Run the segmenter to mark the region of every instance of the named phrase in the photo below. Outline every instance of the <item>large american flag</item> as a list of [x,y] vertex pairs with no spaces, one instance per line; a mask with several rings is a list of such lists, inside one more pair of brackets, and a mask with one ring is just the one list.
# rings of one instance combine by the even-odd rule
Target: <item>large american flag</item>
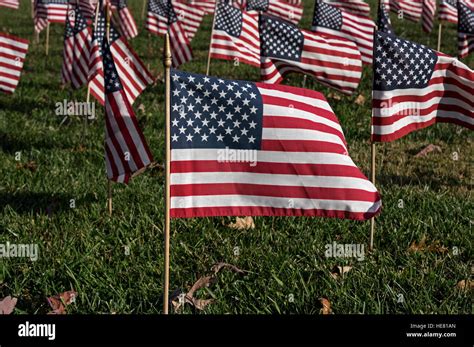
[[290,2],[286,0],[246,0],[246,10],[249,11],[255,10],[263,13],[281,18],[294,24],[298,24],[301,20],[303,15],[303,8],[301,4],[295,3]]
[[382,2],[379,4],[378,11],[377,26],[378,30],[386,33],[393,34],[394,34],[394,31],[391,25],[391,22],[390,17],[387,11],[387,5]]
[[337,118],[322,94],[311,90],[280,85],[229,80],[171,70],[171,177],[171,214],[172,218],[193,217],[250,215],[255,216],[320,216],[364,220],[370,218],[379,212],[381,205],[380,197],[375,187],[356,166],[348,154],[345,138]]
[[182,23],[177,16],[172,3],[170,0],[149,0],[148,7],[148,11],[146,23],[146,28],[152,33],[159,35],[164,35],[169,32],[172,57],[172,63],[174,67],[178,67],[183,64],[193,59],[193,55],[191,45],[189,39]]
[[301,72],[313,76],[322,83],[347,94],[353,93],[358,86],[361,78],[362,68],[361,55],[355,43],[349,40],[324,34],[323,35],[300,29],[288,22],[279,19],[275,17],[261,16],[260,24],[262,66],[262,80],[269,83],[280,83],[284,75],[291,72]]
[[370,8],[369,4],[368,4],[362,0],[342,0],[344,1],[336,0],[324,0],[326,3],[357,15],[363,16],[369,18],[370,16]]
[[19,7],[19,0],[0,0],[0,7],[4,7],[14,9],[18,9]]
[[[110,47],[120,79],[129,101],[132,105],[135,100],[148,85],[153,83],[154,79],[140,59],[127,42],[117,31],[111,23],[110,28]],[[106,37],[106,22],[103,12],[100,10],[97,26],[94,31],[92,43],[91,60],[89,66],[89,83],[91,94],[95,96],[100,103],[104,105],[104,78],[102,48],[102,44]]]
[[457,59],[418,44],[378,31],[375,36],[375,49],[373,99],[372,128],[372,140],[387,142],[395,140],[413,131],[424,128],[436,122],[447,122],[461,125],[474,130],[474,72]]
[[463,1],[459,1],[457,7],[458,5],[458,54],[460,58],[464,58],[474,51],[474,9],[466,5]]
[[404,19],[410,20],[416,22],[420,20],[422,14],[423,0],[390,0],[390,10],[396,13]]
[[436,8],[436,0],[423,0],[422,11],[422,18],[421,16],[423,30],[428,33],[431,33],[434,24]]
[[254,66],[260,67],[260,38],[258,26],[259,15],[256,11],[246,12],[225,3],[220,3],[217,11],[215,23],[212,33],[211,46],[210,50],[212,58],[229,60],[233,60]]
[[137,25],[134,19],[132,14],[129,9],[126,0],[111,0],[111,4],[113,9],[117,10],[118,14],[118,20],[114,20],[114,23],[120,28],[121,32],[125,38],[130,39],[135,38],[138,34],[138,30]]
[[106,128],[105,150],[106,166],[108,179],[117,182],[124,183],[128,183],[129,179],[143,171],[152,163],[153,158],[142,132],[139,127],[137,120],[132,107],[128,100],[127,94],[121,81],[120,74],[117,69],[114,62],[115,55],[111,52],[111,48],[105,39],[102,46],[103,53],[103,60],[105,83],[105,110],[106,116],[105,120]]
[[312,31],[323,34],[328,34],[347,39],[355,42],[362,56],[362,62],[368,64],[372,63],[373,48],[373,32],[375,27],[375,23],[371,19],[349,13],[317,0],[315,4],[314,14],[312,26]]
[[438,16],[438,20],[443,21],[449,21],[447,22],[457,23],[457,0],[440,0]]
[[9,34],[0,32],[0,91],[9,94],[13,93],[18,85],[25,58],[28,50],[28,41],[24,39],[13,36]]

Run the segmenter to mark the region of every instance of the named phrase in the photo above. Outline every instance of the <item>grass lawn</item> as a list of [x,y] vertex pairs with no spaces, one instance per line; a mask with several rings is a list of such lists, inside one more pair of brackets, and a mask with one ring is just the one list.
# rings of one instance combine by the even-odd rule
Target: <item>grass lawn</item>
[[[195,311],[188,305],[179,313],[295,313],[320,314],[320,297],[328,298],[334,313],[472,313],[471,292],[456,289],[457,282],[472,278],[473,238],[472,162],[474,151],[470,130],[453,125],[438,124],[391,143],[377,145],[377,186],[382,194],[383,211],[376,221],[375,252],[367,252],[370,222],[315,218],[255,217],[255,230],[235,230],[228,228],[231,218],[184,219],[172,221],[170,290],[187,290],[217,262],[231,263],[249,272],[244,276],[225,270],[219,274],[217,283],[198,292],[197,297],[216,299],[203,311]],[[73,118],[61,124],[63,117],[55,115],[55,104],[64,100],[85,101],[87,90],[72,91],[60,87],[63,25],[51,25],[50,54],[47,58],[44,51],[45,31],[38,46],[34,41],[29,0],[22,0],[20,11],[0,9],[0,30],[31,40],[30,47],[20,85],[13,96],[0,94],[0,243],[38,243],[40,256],[35,262],[22,258],[0,258],[0,298],[11,295],[19,298],[15,313],[45,313],[50,310],[45,297],[73,289],[78,292],[78,299],[69,308],[70,313],[161,313],[162,307],[163,273],[163,173],[158,169],[150,170],[132,180],[128,186],[113,185],[114,216],[109,219],[106,208],[107,186],[103,150],[104,128],[103,111],[98,103],[98,119],[89,124],[84,135],[82,119]],[[370,168],[371,67],[365,67],[362,82],[355,96],[328,99],[343,127],[353,159],[368,177]],[[164,87],[160,82],[143,92],[133,106],[156,160],[164,161]],[[147,34],[141,16],[142,0],[128,0],[141,34],[130,42],[155,75],[162,75],[162,38]],[[193,42],[195,59],[181,68],[187,71],[205,73],[212,16],[207,16]],[[439,23],[430,35],[423,33],[421,25],[398,19],[392,14],[392,23],[398,35],[436,48]],[[259,69],[214,59],[211,66],[211,75],[258,81]],[[351,258],[325,258],[325,245],[335,242],[366,245],[365,259],[361,261]],[[456,26],[443,26],[442,52],[455,56],[457,51]],[[308,29],[311,23],[313,0],[305,0],[305,13],[302,27]],[[329,272],[336,266],[353,266],[342,278],[334,279]],[[414,156],[430,143],[442,149],[420,158]],[[309,79],[307,87],[328,94],[334,92]],[[417,252],[408,250],[413,242],[420,243],[424,237],[428,246]],[[301,75],[293,74],[283,83],[301,86]],[[354,102],[360,93],[367,100],[361,105]],[[474,68],[473,55],[463,61]],[[371,0],[373,15],[376,1]]]

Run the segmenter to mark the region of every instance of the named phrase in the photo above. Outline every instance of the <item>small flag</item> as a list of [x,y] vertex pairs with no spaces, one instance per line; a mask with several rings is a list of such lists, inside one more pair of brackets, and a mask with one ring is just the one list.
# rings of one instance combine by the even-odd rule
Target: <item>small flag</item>
[[220,2],[217,12],[214,28],[212,32],[211,48],[210,50],[212,58],[230,60],[240,62],[254,66],[260,67],[260,38],[258,26],[258,20],[259,14],[255,11],[248,12]]
[[35,31],[38,33],[45,29],[46,28],[48,23],[47,16],[46,6],[45,5],[44,0],[34,0],[34,19]]
[[301,20],[303,15],[303,8],[301,4],[295,3],[290,2],[286,0],[247,0],[246,5],[246,10],[249,11],[255,10],[263,13],[267,15],[275,16],[290,22],[294,24],[298,24]]
[[431,32],[433,28],[436,9],[436,0],[423,0],[422,13],[422,27],[425,32],[430,33],[432,33]]
[[75,11],[74,36],[74,49],[72,75],[72,82],[75,89],[79,88],[88,82],[89,68],[92,45],[92,35],[91,28],[88,26],[87,21],[81,12],[80,8],[76,7]]
[[79,1],[79,7],[82,13],[86,19],[95,19],[95,10],[97,5],[99,1],[97,0],[83,0]]
[[28,41],[5,33],[0,32],[0,91],[11,95],[15,90],[19,82],[21,73],[26,55],[28,50]]
[[158,35],[164,35],[169,32],[172,57],[172,63],[174,67],[178,67],[183,64],[193,59],[193,56],[190,41],[182,24],[179,20],[172,3],[170,0],[149,0],[148,7],[148,12],[146,24],[146,28],[151,32]]
[[418,129],[424,128],[437,122],[446,122],[461,125],[474,130],[474,72],[457,59],[418,44],[378,31],[375,35],[375,49],[372,123],[372,141],[390,142],[397,139]]
[[74,47],[75,43],[74,36],[74,29],[72,23],[72,17],[75,17],[75,12],[72,8],[68,13],[66,18],[64,38],[63,51],[63,60],[61,72],[61,76],[62,84],[72,83],[73,75],[72,71],[74,62]]
[[18,9],[19,7],[19,0],[0,0],[0,7],[4,7],[12,9]]
[[438,20],[441,21],[447,21],[453,23],[457,23],[457,16],[458,18],[457,9],[457,0],[440,0],[438,16]]
[[177,17],[183,27],[188,39],[191,42],[200,26],[203,19],[206,13],[198,7],[192,5],[192,2],[188,2],[187,0],[175,1],[170,0]]
[[[119,77],[130,104],[132,104],[135,100],[148,85],[154,82],[153,77],[124,38],[123,39],[111,23],[110,28],[110,48]],[[102,58],[102,44],[106,37],[106,22],[103,11],[100,11],[97,26],[93,34],[91,56],[89,67],[89,82],[91,93],[102,104],[104,104],[104,75]]]
[[373,32],[376,25],[372,20],[343,11],[335,7],[317,0],[315,4],[314,14],[312,26],[312,31],[322,34],[329,34],[355,42],[362,56],[362,62],[368,64],[372,63],[373,48]]
[[370,16],[370,6],[362,0],[348,0],[350,1],[345,0],[339,1],[341,0],[326,0],[323,2],[325,2],[331,5],[339,8],[348,12],[361,16],[369,18]]
[[288,22],[272,17],[261,15],[260,20],[261,50],[262,58],[262,80],[268,83],[280,83],[284,75],[291,72],[299,72],[309,74],[322,83],[344,93],[349,94],[353,93],[360,83],[362,68],[361,56],[356,44],[349,40],[324,34],[323,35],[300,29]]
[[373,184],[360,171],[349,156],[344,135],[338,120],[322,94],[316,91],[280,85],[229,80],[171,70],[171,122],[170,126],[171,142],[171,217],[176,218],[219,216],[314,216],[366,220],[379,213],[381,206],[380,196]]
[[474,51],[474,9],[468,6],[464,3],[462,1],[458,1],[458,54],[460,58],[464,58]]
[[138,35],[138,31],[137,26],[132,14],[129,9],[126,0],[111,0],[112,8],[117,10],[119,18],[120,19],[115,21],[116,25],[119,27],[121,32],[125,38],[130,39],[134,38]]
[[123,86],[114,62],[114,55],[108,43],[104,39],[102,48],[103,52],[103,60],[105,84],[105,110],[106,116],[105,120],[106,126],[105,152],[107,175],[109,180],[127,184],[130,178],[144,171],[148,165],[152,164],[153,158],[143,134],[139,127],[136,117]]
[[390,34],[394,34],[394,31],[391,25],[391,22],[390,17],[387,11],[387,5],[381,2],[379,7],[378,10],[378,17],[377,26],[379,31],[384,32]]
[[390,11],[397,13],[400,19],[405,19],[416,22],[420,20],[422,13],[423,0],[390,0]]

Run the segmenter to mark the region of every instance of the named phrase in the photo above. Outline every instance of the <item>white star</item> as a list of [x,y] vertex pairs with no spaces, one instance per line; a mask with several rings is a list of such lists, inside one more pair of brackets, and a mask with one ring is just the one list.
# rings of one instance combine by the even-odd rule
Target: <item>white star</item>
[[229,135],[232,133],[232,129],[229,127],[228,126],[225,130],[226,134],[230,134]]
[[248,106],[250,102],[250,100],[249,100],[246,98],[242,101],[244,106]]
[[250,96],[253,100],[254,99],[256,98],[256,94],[252,92],[251,94],[250,92]]
[[202,113],[198,111],[198,112],[195,113],[195,117],[200,119],[200,118],[202,114]]
[[228,112],[226,115],[226,119],[232,119],[233,115],[231,112]]
[[249,117],[249,115],[247,115],[246,113],[242,115],[242,119],[245,121],[247,121]]
[[199,82],[196,86],[196,89],[201,90],[203,86],[204,85]]
[[251,136],[248,138],[249,142],[250,143],[254,143],[255,139],[253,136]]
[[213,91],[214,90],[218,90],[218,85],[215,83],[211,85]]
[[203,110],[204,112],[208,112],[210,107],[210,106],[206,104],[204,105],[203,106]]
[[190,75],[188,78],[189,82],[194,82],[195,78],[194,77]]
[[205,97],[209,97],[211,93],[211,92],[207,90],[205,90],[203,94],[204,94]]
[[179,110],[179,106],[176,104],[175,103],[172,107],[172,111],[178,111]]
[[211,99],[211,106],[213,104],[217,104],[217,100],[218,101],[216,98],[212,98],[214,99]]
[[224,136],[220,134],[221,135],[217,135],[217,141],[223,141]]
[[187,141],[192,141],[193,136],[190,134],[189,133],[186,137]]
[[239,138],[236,134],[233,138],[233,142],[238,142],[240,138],[240,136]]
[[189,106],[188,104],[188,109],[189,111],[193,111],[194,109],[194,105],[190,104]]
[[245,128],[244,127],[241,131],[241,133],[243,136],[247,136],[248,130]]
[[205,77],[203,78],[205,83],[209,83],[210,81],[211,80],[207,77]]
[[238,90],[235,94],[236,97],[239,98],[241,97],[242,93],[239,91]]
[[241,109],[241,107],[237,105],[235,108],[235,112],[238,113],[240,113]]
[[184,134],[186,130],[187,129],[182,126],[183,127],[179,128],[180,133],[183,134]]
[[205,134],[203,134],[202,136],[201,134],[202,141],[206,141],[206,143],[209,136]]
[[250,110],[251,113],[256,113],[257,111],[257,109],[254,105]]
[[221,98],[224,98],[226,96],[226,92],[222,91],[219,93],[219,94]]
[[179,78],[179,76],[175,74],[176,75],[173,75],[172,79],[173,77],[173,81],[177,81]]
[[256,128],[257,123],[256,123],[253,121],[249,123],[250,128]]
[[242,123],[237,120],[236,120],[234,122],[233,121],[234,127],[239,128],[239,127],[240,125]]
[[235,101],[231,98],[227,100],[227,104],[230,105],[232,105],[234,102]]
[[175,90],[173,90],[173,96],[179,96],[180,92],[181,91]]
[[193,120],[192,119],[188,119],[187,122],[188,126],[192,126],[193,124]]
[[216,119],[217,113],[215,113],[214,111],[211,113],[210,114],[211,119]]
[[178,126],[179,122],[177,119],[173,119],[175,120],[172,120],[172,126]]
[[218,126],[224,127],[225,121],[224,122],[221,118],[218,122]]
[[211,134],[215,134],[216,129],[217,130],[213,125],[210,129],[209,127],[209,130]]
[[199,96],[195,98],[196,105],[197,104],[201,104],[202,100],[202,98],[200,98]]
[[175,134],[173,135],[172,136],[172,141],[176,142],[177,140],[178,142],[179,136]]
[[200,133],[201,129],[201,127],[200,129],[197,125],[194,129],[195,133]]
[[203,126],[206,126],[207,128],[209,121],[210,120],[205,119],[203,120],[202,121]]

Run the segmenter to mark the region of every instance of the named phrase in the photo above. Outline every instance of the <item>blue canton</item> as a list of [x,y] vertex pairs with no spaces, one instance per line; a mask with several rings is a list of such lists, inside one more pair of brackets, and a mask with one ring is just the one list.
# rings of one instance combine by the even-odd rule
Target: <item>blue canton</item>
[[466,5],[459,1],[458,6],[458,12],[459,10],[458,16],[459,20],[458,21],[458,29],[459,33],[470,34],[474,34],[474,11],[471,9]]
[[113,58],[110,49],[109,43],[104,40],[102,49],[103,53],[104,78],[105,85],[105,89],[106,93],[112,93],[118,91],[122,89],[122,87],[119,76],[117,72]]
[[224,3],[220,3],[218,9],[216,19],[215,29],[224,31],[230,35],[238,38],[241,34],[242,28],[242,12],[238,9]]
[[149,11],[155,14],[168,19],[168,24],[170,24],[176,22],[178,18],[177,17],[173,7],[170,0],[150,0],[148,6],[148,11]]
[[258,11],[265,12],[268,10],[269,5],[269,1],[267,0],[248,0],[247,3],[246,9],[249,11],[254,10]]
[[335,30],[341,30],[343,20],[341,11],[338,8],[316,0],[312,25],[317,26],[324,27]]
[[274,17],[260,15],[261,52],[262,56],[273,58],[284,59],[294,61],[300,61],[304,43],[304,35],[296,26],[292,24]]

